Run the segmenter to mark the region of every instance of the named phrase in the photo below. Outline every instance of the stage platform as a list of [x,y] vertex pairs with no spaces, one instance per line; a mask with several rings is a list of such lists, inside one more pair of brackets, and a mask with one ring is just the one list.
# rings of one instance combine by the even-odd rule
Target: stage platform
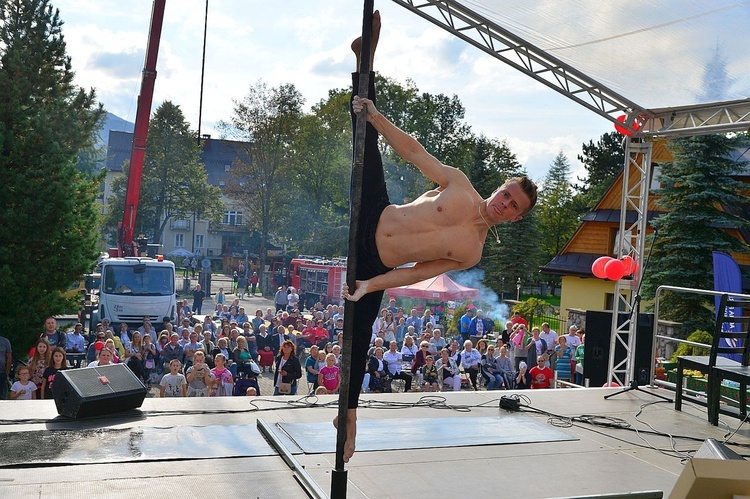
[[[439,498],[476,497],[541,498],[661,490],[667,498],[683,468],[683,459],[707,438],[721,439],[740,422],[729,418],[719,428],[707,424],[705,409],[686,404],[682,413],[644,391],[631,391],[606,400],[602,397],[618,390],[611,388],[441,393],[428,397],[423,393],[363,394],[359,418],[359,450],[348,466],[348,498]],[[203,399],[146,399],[140,410],[121,416],[75,421],[58,417],[53,401],[0,401],[0,449],[0,497],[17,498],[177,497],[181,499],[213,497],[291,498],[307,496],[289,468],[256,428],[258,418],[266,422],[322,490],[329,493],[334,461],[335,432],[329,424],[337,412],[334,395],[316,398],[294,397],[230,397]],[[675,440],[675,452],[669,439],[661,436],[568,421],[529,411],[509,412],[499,408],[499,397],[515,394],[526,396],[528,406],[562,416],[586,416],[604,423],[615,417],[642,431],[656,431],[695,438]],[[750,445],[750,427],[744,425],[730,441]],[[739,454],[747,454],[746,448],[733,447]],[[663,389],[656,393],[672,395]]]

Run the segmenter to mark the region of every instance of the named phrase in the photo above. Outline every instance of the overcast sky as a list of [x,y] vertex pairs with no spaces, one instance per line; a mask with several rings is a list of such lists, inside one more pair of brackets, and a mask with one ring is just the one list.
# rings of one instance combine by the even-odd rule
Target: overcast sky
[[[383,19],[383,28],[374,69],[403,83],[409,77],[421,91],[457,95],[466,108],[466,119],[475,133],[506,141],[533,178],[542,179],[557,153],[562,151],[572,163],[574,174],[583,175],[576,158],[582,144],[614,129],[609,122],[390,1],[375,0]],[[292,82],[305,97],[305,109],[325,98],[329,89],[349,86],[354,60],[348,45],[361,29],[362,1],[351,0],[209,0],[209,13],[202,132],[217,136],[216,123],[230,118],[234,100],[242,99],[250,85],[262,80],[272,86]],[[152,7],[152,0],[52,0],[65,23],[64,32],[79,86],[94,87],[107,110],[133,122]],[[158,60],[154,108],[167,99],[181,106],[193,129],[197,129],[205,0],[168,0]]]

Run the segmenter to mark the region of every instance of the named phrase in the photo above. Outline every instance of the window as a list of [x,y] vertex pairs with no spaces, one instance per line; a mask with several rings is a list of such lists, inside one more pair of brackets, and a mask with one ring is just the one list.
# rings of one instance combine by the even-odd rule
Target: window
[[175,247],[179,248],[184,247],[184,234],[180,233],[176,234],[175,235]]
[[203,248],[204,246],[204,235],[200,234],[196,234],[195,237],[195,247],[198,248]]
[[103,292],[107,294],[139,296],[166,296],[173,295],[175,291],[174,287],[175,279],[172,268],[148,266],[144,264],[142,269],[138,269],[136,265],[107,265],[103,277]]
[[229,225],[234,226],[243,225],[242,212],[228,211],[224,213],[222,221],[222,225]]

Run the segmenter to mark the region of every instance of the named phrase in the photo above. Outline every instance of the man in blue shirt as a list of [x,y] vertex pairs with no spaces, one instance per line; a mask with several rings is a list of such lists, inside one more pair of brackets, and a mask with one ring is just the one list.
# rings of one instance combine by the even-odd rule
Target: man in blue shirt
[[83,359],[85,356],[85,341],[82,334],[83,327],[82,323],[75,324],[73,332],[67,334],[66,353],[73,354],[71,358],[73,365],[72,367],[79,368]]
[[460,322],[460,332],[462,339],[462,341],[466,341],[469,337],[469,332],[470,324],[474,316],[474,308],[468,308],[465,314],[461,317]]

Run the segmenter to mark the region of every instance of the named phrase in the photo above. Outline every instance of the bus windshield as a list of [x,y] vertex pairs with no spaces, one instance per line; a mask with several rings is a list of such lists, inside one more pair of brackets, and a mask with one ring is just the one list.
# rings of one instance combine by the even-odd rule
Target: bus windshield
[[146,266],[143,272],[136,272],[134,265],[107,265],[103,278],[104,284],[102,289],[105,294],[140,296],[166,296],[174,294],[174,277],[172,269],[167,267],[156,267]]

